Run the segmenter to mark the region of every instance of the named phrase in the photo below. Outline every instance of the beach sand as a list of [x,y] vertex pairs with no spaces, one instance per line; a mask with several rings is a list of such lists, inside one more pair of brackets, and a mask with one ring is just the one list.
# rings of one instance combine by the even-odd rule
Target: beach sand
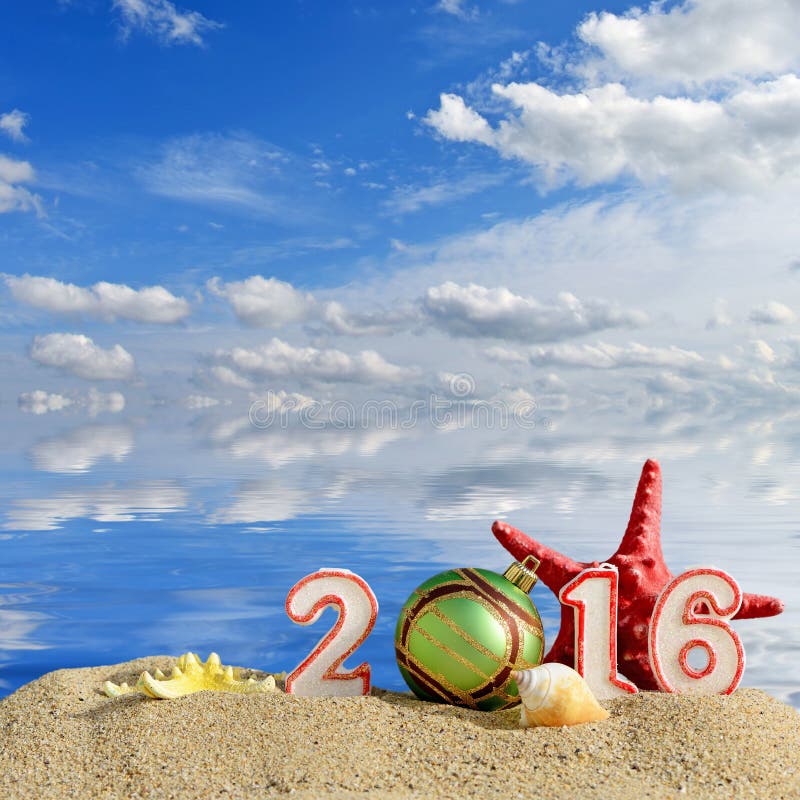
[[407,695],[374,690],[370,697],[348,699],[298,698],[281,693],[252,696],[204,692],[170,701],[151,700],[138,693],[111,700],[100,692],[104,680],[135,682],[142,669],[170,669],[175,658],[151,657],[113,666],[51,672],[0,701],[0,797],[7,798],[262,798],[290,794],[295,798],[537,798],[750,798],[800,798],[800,713],[755,689],[740,690],[733,695],[696,698],[649,693],[605,703],[612,717],[604,722],[559,729],[520,729],[518,709],[490,714],[419,702]]

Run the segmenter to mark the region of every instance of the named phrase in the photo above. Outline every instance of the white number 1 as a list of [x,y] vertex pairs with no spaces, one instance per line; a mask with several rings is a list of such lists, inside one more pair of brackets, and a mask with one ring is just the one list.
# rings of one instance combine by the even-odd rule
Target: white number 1
[[597,699],[608,699],[638,692],[637,687],[617,672],[617,637],[618,571],[613,565],[603,563],[600,567],[585,569],[559,591],[560,603],[575,608],[575,669],[585,679]]

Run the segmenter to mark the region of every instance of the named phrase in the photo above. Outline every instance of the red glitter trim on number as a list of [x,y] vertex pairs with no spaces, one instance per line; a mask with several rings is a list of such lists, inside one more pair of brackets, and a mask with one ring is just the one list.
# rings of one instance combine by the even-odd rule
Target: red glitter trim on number
[[[693,678],[699,679],[704,677],[713,673],[717,663],[717,657],[715,649],[706,640],[696,639],[692,639],[684,644],[679,653],[679,662],[684,673]],[[708,658],[708,662],[706,666],[703,670],[695,670],[688,662],[688,652],[697,647],[701,647],[706,651]]]
[[585,601],[570,597],[571,593],[589,580],[601,579],[609,581],[609,593],[610,599],[608,613],[609,635],[609,668],[608,677],[611,684],[630,694],[638,693],[637,686],[626,679],[620,679],[617,669],[617,627],[618,605],[618,587],[619,577],[616,569],[599,567],[587,569],[578,574],[574,579],[562,587],[559,593],[559,601],[564,605],[572,607],[576,610],[575,651],[575,669],[585,679],[585,641],[586,607]]
[[[737,687],[744,672],[745,658],[744,651],[740,638],[726,620],[697,614],[694,610],[699,599],[708,603],[716,614],[730,618],[734,617],[742,605],[743,595],[739,586],[731,576],[720,570],[702,567],[690,570],[680,575],[667,585],[657,600],[650,623],[648,639],[648,652],[653,672],[662,691],[675,693],[675,688],[669,684],[663,673],[659,656],[655,646],[657,629],[660,622],[664,606],[672,593],[685,581],[698,575],[706,575],[718,577],[729,585],[734,595],[732,604],[722,608],[717,601],[717,596],[708,590],[696,590],[685,602],[682,620],[686,625],[696,624],[711,625],[722,628],[727,632],[734,644],[737,652],[737,669],[728,687],[719,694],[730,695]],[[695,677],[695,671],[679,656],[680,665],[685,674],[690,677]],[[715,667],[717,656],[711,643],[703,642],[700,646],[706,646],[713,654]]]
[[363,632],[348,650],[334,660],[322,676],[322,680],[345,680],[362,679],[362,694],[366,695],[370,693],[371,672],[369,663],[365,662],[349,672],[336,672],[343,663],[366,639],[374,627],[378,612],[377,599],[368,584],[359,576],[346,570],[322,569],[304,577],[293,586],[286,598],[285,609],[287,614],[293,622],[304,625],[313,623],[327,606],[332,605],[338,609],[339,614],[333,627],[300,664],[286,677],[285,683],[286,693],[293,693],[293,686],[296,681],[335,639],[343,629],[347,616],[347,606],[342,596],[331,594],[325,595],[316,602],[308,613],[304,615],[295,614],[291,607],[295,595],[308,584],[316,580],[331,577],[340,577],[351,581],[359,586],[371,603],[371,613],[370,618]]

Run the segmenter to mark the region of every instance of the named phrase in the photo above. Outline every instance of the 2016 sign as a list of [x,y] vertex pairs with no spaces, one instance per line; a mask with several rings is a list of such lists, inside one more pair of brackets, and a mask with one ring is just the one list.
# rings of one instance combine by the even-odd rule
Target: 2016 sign
[[[733,578],[721,570],[707,567],[692,569],[676,577],[659,595],[648,629],[650,666],[662,691],[670,693],[730,694],[739,686],[744,669],[745,653],[740,639],[729,623],[741,605],[743,595]],[[298,695],[358,696],[370,693],[370,665],[365,662],[349,672],[341,665],[366,639],[375,625],[379,602],[364,579],[345,569],[322,569],[301,579],[290,591],[286,601],[286,612],[295,623],[306,625],[315,623],[328,605],[340,612],[333,627],[286,679],[286,691]],[[618,573],[615,566],[604,564],[581,572],[560,590],[559,601],[575,609],[575,667],[600,700],[638,692],[637,686],[617,672],[617,633]],[[692,651],[705,652],[705,665],[697,669],[688,662]]]

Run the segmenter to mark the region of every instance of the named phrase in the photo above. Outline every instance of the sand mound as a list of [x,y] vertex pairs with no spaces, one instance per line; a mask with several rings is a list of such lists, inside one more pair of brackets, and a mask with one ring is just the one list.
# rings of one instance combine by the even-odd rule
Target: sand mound
[[730,697],[689,698],[648,693],[607,703],[613,716],[605,722],[560,729],[519,729],[517,710],[488,714],[417,702],[408,696],[376,690],[371,697],[352,699],[297,698],[282,694],[250,696],[206,692],[171,701],[154,701],[137,694],[109,700],[99,691],[104,680],[133,682],[143,669],[170,668],[175,659],[157,656],[114,666],[52,672],[0,701],[0,795],[4,798],[263,798],[291,793],[295,797],[445,798],[574,797],[631,798],[800,797],[800,714],[757,690],[740,690]]

